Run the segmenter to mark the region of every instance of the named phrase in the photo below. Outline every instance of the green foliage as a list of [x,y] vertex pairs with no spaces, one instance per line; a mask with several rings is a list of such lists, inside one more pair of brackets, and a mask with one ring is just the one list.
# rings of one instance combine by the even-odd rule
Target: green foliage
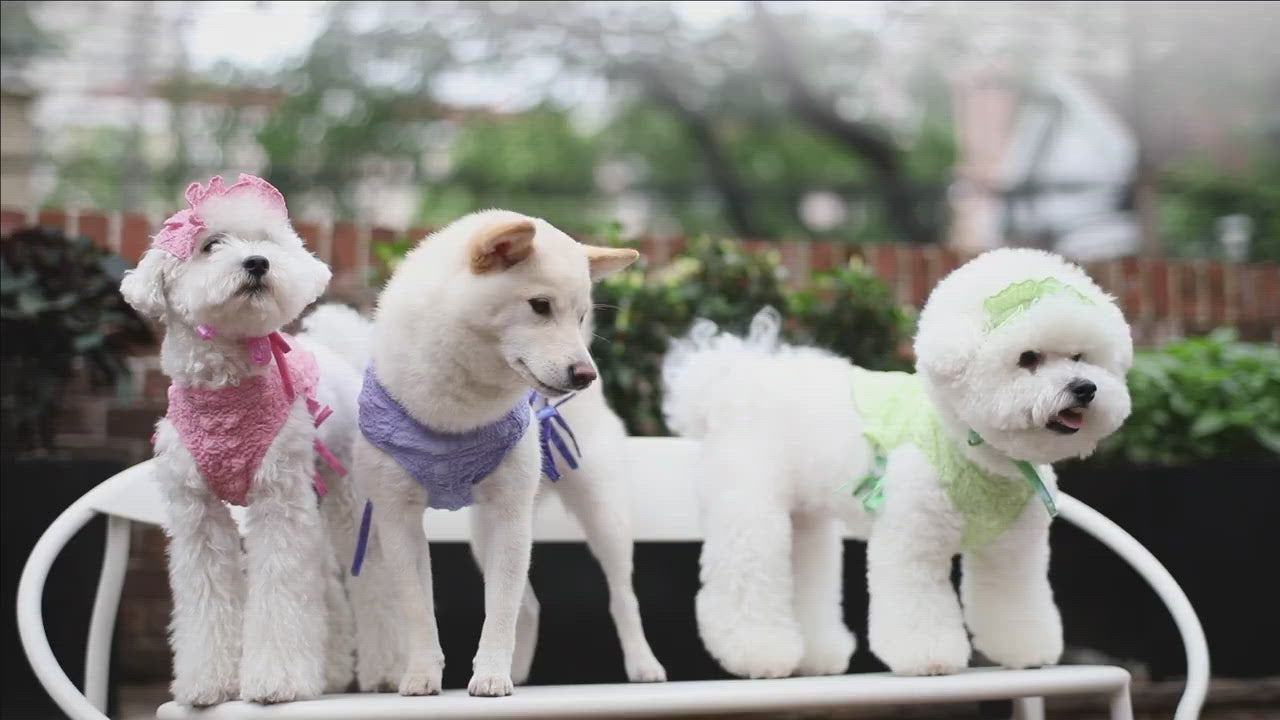
[[60,39],[42,30],[31,18],[31,6],[36,3],[19,0],[7,0],[0,5],[0,59],[7,67],[11,64],[21,66],[33,59],[59,50],[61,46]]
[[1238,342],[1233,331],[1221,329],[1209,335],[1179,341],[1159,349],[1138,353],[1128,379],[1134,410],[1122,429],[1100,448],[1101,461],[1121,459],[1135,464],[1172,466],[1213,461],[1245,461],[1262,458],[1280,459],[1280,348],[1273,344],[1253,344]]
[[4,372],[0,381],[0,403],[3,407],[3,447],[4,453],[51,449],[63,393],[77,360],[82,363],[91,383],[101,385],[126,378],[128,372],[123,360],[132,344],[149,342],[152,336],[146,325],[123,300],[118,289],[127,265],[121,257],[94,246],[88,238],[67,239],[59,229],[29,228],[16,231],[0,243],[0,333],[4,339],[0,356]]
[[1253,224],[1249,260],[1280,262],[1280,151],[1269,143],[1258,146],[1246,171],[1234,175],[1223,172],[1207,162],[1186,162],[1170,171],[1163,180],[1159,198],[1160,230],[1172,254],[1193,257],[1219,256],[1223,251],[1216,238],[1215,223],[1224,215],[1239,214],[1249,217]]
[[909,314],[894,305],[887,286],[858,262],[816,278],[809,288],[795,290],[786,286],[786,272],[776,251],[752,253],[736,241],[702,238],[692,242],[686,253],[668,265],[649,272],[643,265],[614,275],[597,284],[596,343],[593,349],[611,406],[622,417],[633,435],[661,435],[667,432],[660,413],[660,364],[671,337],[683,334],[695,318],[706,317],[730,331],[741,332],[759,309],[769,304],[783,311],[788,321],[783,334],[791,341],[818,345],[848,356],[860,365],[880,369],[900,368],[904,364],[895,351],[912,327]]
[[430,226],[442,226],[465,213],[492,207],[506,207],[546,219],[570,232],[579,232],[600,219],[594,173],[601,156],[599,138],[574,126],[570,112],[547,104],[516,115],[479,115],[460,127],[449,151],[451,169],[446,180],[426,188],[417,220]]

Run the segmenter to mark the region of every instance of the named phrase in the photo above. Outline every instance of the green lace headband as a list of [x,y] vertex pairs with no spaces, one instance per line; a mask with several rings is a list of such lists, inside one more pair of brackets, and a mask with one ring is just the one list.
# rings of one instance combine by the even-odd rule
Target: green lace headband
[[1051,277],[1038,280],[1028,280],[1010,285],[998,293],[987,298],[984,302],[989,329],[993,329],[1004,324],[1046,297],[1064,293],[1072,295],[1083,303],[1092,305],[1093,301],[1075,288]]

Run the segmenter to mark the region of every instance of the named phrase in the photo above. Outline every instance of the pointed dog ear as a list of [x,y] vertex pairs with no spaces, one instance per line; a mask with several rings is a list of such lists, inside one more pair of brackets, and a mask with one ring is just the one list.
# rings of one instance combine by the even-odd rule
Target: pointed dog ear
[[593,246],[584,246],[586,250],[590,272],[591,280],[596,281],[612,273],[623,269],[639,259],[639,254],[635,249],[619,248],[609,248]]
[[165,285],[170,270],[179,261],[174,255],[165,250],[153,248],[145,252],[135,269],[127,271],[121,283],[121,292],[127,303],[145,317],[159,319],[165,311],[167,304]]
[[527,220],[516,220],[493,225],[480,231],[471,241],[471,271],[476,274],[503,271],[525,260],[533,253],[534,247],[533,242],[536,231],[533,221]]

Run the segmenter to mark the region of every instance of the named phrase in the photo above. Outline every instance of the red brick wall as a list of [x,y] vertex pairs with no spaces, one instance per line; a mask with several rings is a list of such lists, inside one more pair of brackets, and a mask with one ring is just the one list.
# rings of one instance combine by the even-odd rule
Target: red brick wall
[[[1172,261],[1128,258],[1087,265],[1089,273],[1120,300],[1140,344],[1152,344],[1177,335],[1200,333],[1222,325],[1238,326],[1247,337],[1280,340],[1280,264],[1239,265],[1212,261]],[[61,447],[74,454],[116,458],[130,464],[150,456],[149,438],[155,421],[165,411],[167,381],[160,373],[155,356],[134,359],[135,388],[132,397],[102,397],[78,385],[69,396],[62,426]],[[954,251],[936,246],[876,245],[856,246],[830,242],[756,241],[746,243],[753,251],[777,250],[790,271],[790,282],[803,285],[811,273],[831,269],[858,255],[891,285],[900,303],[920,307],[934,283],[967,259]],[[168,678],[169,656],[165,635],[170,607],[165,570],[163,537],[158,530],[137,530],[120,614],[121,672],[130,682]],[[299,222],[297,230],[317,254],[335,269],[330,295],[368,307],[375,293],[368,280],[381,268],[372,248],[376,242],[426,235],[425,228],[399,233],[388,229],[341,223],[331,227]],[[38,220],[88,237],[136,262],[158,222],[144,216],[46,210],[38,214]],[[663,264],[684,250],[684,239],[646,237],[639,249],[654,264]],[[22,212],[0,211],[0,233],[36,219]]]
[[[1280,336],[1280,264],[1247,265],[1203,260],[1153,260],[1127,258],[1087,265],[1087,269],[1102,286],[1117,296],[1135,328],[1136,339],[1142,344],[1157,343],[1171,336],[1200,333],[1222,325],[1236,326],[1248,337],[1271,340]],[[847,261],[852,254],[861,257],[892,285],[899,302],[919,307],[936,281],[967,259],[951,250],[935,246],[881,245],[856,246],[832,242],[752,241],[747,247],[778,250],[790,270],[792,283],[803,285],[811,273],[826,270]],[[328,228],[311,223],[298,223],[299,232],[335,271],[332,294],[364,305],[373,300],[369,280],[381,266],[373,250],[377,243],[403,237],[419,238],[427,233],[420,227],[403,234],[387,228],[343,223]],[[6,209],[0,213],[0,230],[5,231],[35,219],[87,236],[134,262],[145,248],[157,222],[144,216],[43,210],[34,218],[24,213]],[[652,264],[664,264],[684,248],[683,238],[643,238],[640,248]]]

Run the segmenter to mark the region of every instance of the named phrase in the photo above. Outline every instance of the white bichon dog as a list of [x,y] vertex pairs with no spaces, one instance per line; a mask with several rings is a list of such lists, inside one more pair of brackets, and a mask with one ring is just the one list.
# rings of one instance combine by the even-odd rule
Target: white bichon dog
[[[158,423],[155,438],[157,471],[168,515],[170,585],[175,602],[170,635],[174,656],[173,696],[182,704],[204,706],[235,698],[263,702],[287,701],[345,689],[352,678],[355,647],[352,612],[343,587],[336,552],[347,558],[354,543],[356,506],[341,458],[351,459],[360,376],[338,354],[305,335],[293,339],[278,333],[324,291],[331,276],[327,265],[308,252],[290,224],[283,196],[263,179],[243,175],[232,186],[215,176],[206,188],[194,183],[185,193],[190,207],[169,218],[138,266],[123,279],[121,293],[134,308],[166,325],[160,364],[171,380],[168,414]],[[243,554],[240,531],[228,505],[245,506]],[[326,536],[327,528],[347,540],[334,544]]]
[[[1048,463],[1092,453],[1098,442],[1119,428],[1131,409],[1125,379],[1133,354],[1129,328],[1116,304],[1081,269],[1052,254],[1025,248],[987,252],[952,273],[934,289],[921,315],[915,347],[918,374],[869,372],[827,352],[778,344],[778,314],[762,311],[745,340],[722,333],[705,320],[674,345],[664,365],[665,411],[672,429],[703,441],[701,499],[706,536],[696,608],[700,634],[709,651],[731,673],[754,677],[843,673],[856,644],[842,620],[841,522],[867,541],[871,650],[897,674],[946,674],[967,666],[972,645],[1002,666],[1017,668],[1054,664],[1063,648],[1061,623],[1047,578],[1049,525],[1055,511],[1056,480]],[[951,561],[961,553],[964,573],[958,600],[951,583]]]

